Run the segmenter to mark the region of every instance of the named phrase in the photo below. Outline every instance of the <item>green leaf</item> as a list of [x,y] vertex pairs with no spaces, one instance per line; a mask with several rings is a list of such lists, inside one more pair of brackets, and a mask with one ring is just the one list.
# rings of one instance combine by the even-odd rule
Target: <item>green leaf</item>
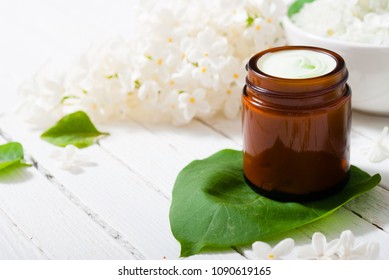
[[249,27],[254,23],[255,20],[256,19],[251,16],[249,14],[246,20],[246,26]]
[[172,203],[170,211],[170,222],[172,233],[181,245],[181,256],[186,257],[197,253],[205,247],[225,247],[245,245],[294,229],[322,218],[332,213],[346,203],[361,194],[371,189],[379,183],[381,179],[379,174],[371,176],[354,166],[351,167],[350,179],[345,187],[334,195],[325,199],[309,202],[300,203],[292,202],[279,202],[261,196],[255,192],[244,182],[242,166],[242,152],[233,150],[223,150],[205,159],[194,161],[182,170],[178,176],[174,185]]
[[297,0],[290,5],[288,9],[288,17],[292,17],[293,15],[297,13],[301,10],[305,3],[310,3],[316,0]]
[[79,148],[84,148],[89,146],[93,144],[96,138],[102,135],[108,135],[108,133],[98,131],[86,113],[82,111],[79,111],[68,115],[64,117],[60,120],[52,127],[45,131],[41,136],[41,138],[52,144],[62,147],[64,147],[67,145],[73,145]]
[[21,144],[17,142],[9,142],[9,143],[2,145],[0,145],[0,171],[8,167],[13,166],[19,165],[22,166],[31,166],[23,161],[24,155],[23,148]]

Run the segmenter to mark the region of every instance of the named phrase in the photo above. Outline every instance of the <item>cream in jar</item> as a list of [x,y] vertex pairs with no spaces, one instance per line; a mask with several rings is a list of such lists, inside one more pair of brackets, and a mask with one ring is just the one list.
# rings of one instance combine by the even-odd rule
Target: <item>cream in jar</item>
[[294,49],[292,50],[287,50],[267,53],[260,58],[257,63],[258,69],[269,75],[282,78],[295,79],[310,78],[324,75],[332,71],[336,66],[336,60],[330,55],[320,52],[302,49]]

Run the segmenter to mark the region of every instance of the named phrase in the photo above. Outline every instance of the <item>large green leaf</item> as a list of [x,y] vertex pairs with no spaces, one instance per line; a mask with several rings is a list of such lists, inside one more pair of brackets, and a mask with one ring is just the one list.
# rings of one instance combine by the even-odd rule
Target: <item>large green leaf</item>
[[25,166],[29,165],[23,161],[24,155],[23,148],[21,144],[17,142],[11,142],[6,144],[0,145],[0,171],[10,166],[20,165]]
[[310,3],[316,0],[297,0],[290,5],[288,9],[288,16],[290,17],[295,14],[299,12],[304,5],[306,3]]
[[224,247],[246,245],[258,240],[262,240],[323,218],[333,212],[352,199],[376,186],[381,180],[380,175],[371,176],[354,166],[351,167],[351,175],[346,187],[331,197],[321,200],[303,203],[289,202],[278,202],[259,195],[250,188],[244,181],[242,167],[242,152],[233,150],[223,150],[205,159],[194,161],[182,170],[178,176],[174,186],[172,203],[170,211],[170,219],[171,229],[175,238],[181,243],[181,256],[188,256],[198,253],[203,247]]
[[82,111],[79,111],[68,115],[59,120],[55,125],[44,132],[40,137],[52,144],[62,147],[69,145],[73,145],[79,148],[84,148],[89,146],[93,144],[96,138],[102,135],[107,135],[108,133],[98,131],[86,113]]

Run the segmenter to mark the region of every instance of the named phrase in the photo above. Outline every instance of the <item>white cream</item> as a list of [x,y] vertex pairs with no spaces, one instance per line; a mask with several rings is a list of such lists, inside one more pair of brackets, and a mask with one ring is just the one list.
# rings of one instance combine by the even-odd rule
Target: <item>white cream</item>
[[321,52],[309,50],[285,50],[281,51],[271,52],[264,55],[258,60],[257,65],[260,70],[269,75],[282,78],[297,79],[317,77],[324,75],[332,71],[336,66],[336,60],[331,56]]

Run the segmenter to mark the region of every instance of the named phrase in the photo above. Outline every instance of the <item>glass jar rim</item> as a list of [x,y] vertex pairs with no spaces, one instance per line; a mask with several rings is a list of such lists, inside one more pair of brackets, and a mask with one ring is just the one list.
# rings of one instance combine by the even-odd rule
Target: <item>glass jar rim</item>
[[[267,49],[260,52],[251,57],[249,61],[246,66],[246,71],[252,70],[256,74],[264,78],[279,80],[292,81],[295,83],[299,83],[300,79],[301,81],[302,83],[306,83],[308,81],[333,75],[333,74],[342,70],[345,66],[345,62],[343,58],[338,54],[330,50],[318,47],[297,45],[290,46],[284,46]],[[299,78],[299,79],[293,78],[286,78],[274,76],[268,74],[262,71],[258,67],[258,60],[264,55],[270,53],[281,51],[286,51],[289,50],[309,50],[318,52],[323,53],[332,57],[336,62],[336,66],[329,72],[323,75],[307,78]]]
[[[246,66],[247,71],[246,84],[243,90],[243,95],[250,99],[253,104],[262,104],[261,106],[277,108],[284,108],[290,110],[305,108],[309,109],[318,108],[325,105],[331,104],[343,96],[351,93],[350,87],[346,84],[348,77],[348,73],[344,59],[335,52],[322,48],[307,46],[285,46],[265,50],[256,54],[251,58]],[[259,58],[268,53],[287,50],[311,50],[321,52],[331,56],[336,60],[336,65],[334,69],[326,74],[309,78],[296,78],[298,79],[283,78],[269,75],[258,69],[257,62]]]

